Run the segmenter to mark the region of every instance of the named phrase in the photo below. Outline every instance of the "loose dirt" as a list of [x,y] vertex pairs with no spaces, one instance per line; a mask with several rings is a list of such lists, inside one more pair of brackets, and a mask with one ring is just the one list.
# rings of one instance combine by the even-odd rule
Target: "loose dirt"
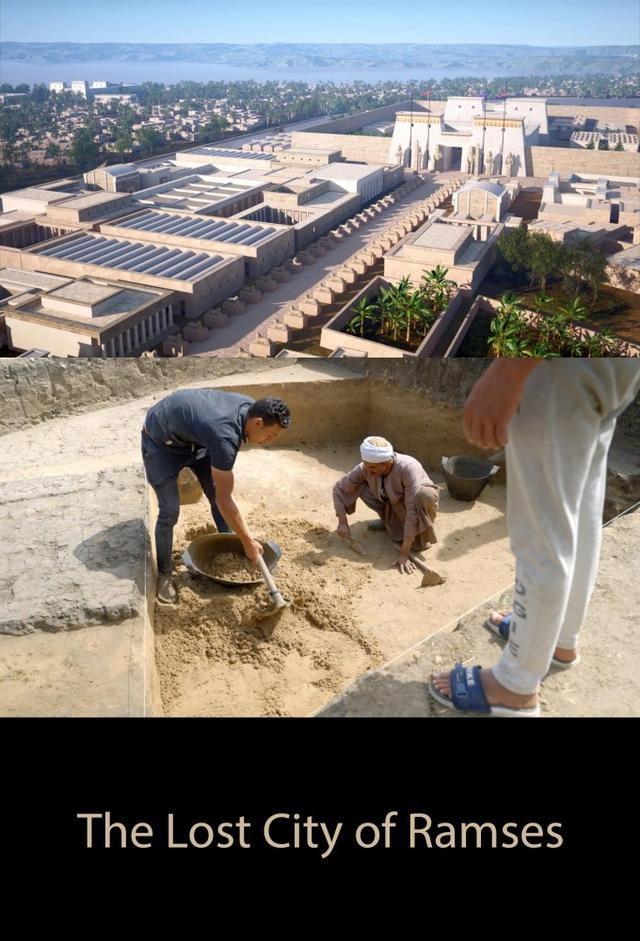
[[[381,664],[385,656],[379,644],[359,627],[353,612],[353,598],[370,579],[366,564],[345,564],[343,559],[332,554],[333,535],[327,528],[311,524],[302,517],[285,520],[253,515],[247,520],[256,536],[276,540],[284,552],[274,574],[279,589],[293,604],[275,617],[263,618],[273,607],[265,587],[231,589],[182,571],[176,576],[181,599],[177,608],[156,608],[157,660],[166,712],[176,715],[302,715],[341,690],[351,676]],[[209,526],[199,529],[190,526],[182,537],[185,541],[214,529]],[[229,554],[235,575],[239,557]],[[179,552],[183,543],[178,537]]]

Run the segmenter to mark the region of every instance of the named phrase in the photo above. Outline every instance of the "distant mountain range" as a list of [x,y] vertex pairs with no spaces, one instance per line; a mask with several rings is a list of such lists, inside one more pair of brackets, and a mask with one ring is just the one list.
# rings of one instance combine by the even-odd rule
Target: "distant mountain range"
[[426,68],[449,72],[453,75],[481,77],[486,73],[523,76],[617,74],[638,74],[640,46],[541,47],[537,46],[464,44],[458,45],[393,44],[228,44],[40,43],[1,42],[0,59],[29,63],[140,62],[186,62],[225,65],[232,67],[299,68],[303,67],[335,69],[354,68]]

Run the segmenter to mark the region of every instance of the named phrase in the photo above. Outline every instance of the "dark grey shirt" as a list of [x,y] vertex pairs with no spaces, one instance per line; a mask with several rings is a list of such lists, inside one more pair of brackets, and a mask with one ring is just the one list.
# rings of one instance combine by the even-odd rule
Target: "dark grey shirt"
[[145,427],[149,435],[156,443],[187,447],[194,445],[207,451],[213,468],[228,471],[233,468],[238,451],[244,441],[243,428],[247,412],[254,400],[242,394],[224,392],[213,389],[187,389],[174,392],[151,407],[147,413]]

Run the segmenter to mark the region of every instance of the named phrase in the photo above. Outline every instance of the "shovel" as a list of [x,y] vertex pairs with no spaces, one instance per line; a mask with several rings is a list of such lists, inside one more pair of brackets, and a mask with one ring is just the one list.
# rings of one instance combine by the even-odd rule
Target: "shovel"
[[260,612],[256,615],[261,620],[272,616],[280,612],[291,605],[292,601],[281,594],[277,587],[262,555],[259,555],[257,561],[259,567],[263,578],[266,584],[273,603],[272,609],[265,612]]
[[429,569],[421,559],[417,557],[414,553],[410,552],[409,557],[419,570],[423,572],[422,582],[420,587],[425,587],[443,584],[446,580],[446,576],[443,576],[433,570]]

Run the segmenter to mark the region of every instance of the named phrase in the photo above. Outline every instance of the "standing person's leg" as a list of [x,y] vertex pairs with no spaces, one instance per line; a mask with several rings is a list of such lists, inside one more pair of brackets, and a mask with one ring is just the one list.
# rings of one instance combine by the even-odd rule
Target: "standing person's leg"
[[171,576],[172,564],[173,529],[179,517],[180,506],[177,479],[180,470],[184,463],[184,458],[172,453],[168,453],[168,449],[152,441],[147,435],[143,433],[141,444],[142,455],[147,479],[156,494],[158,505],[158,516],[155,529],[155,541],[158,578],[156,593],[159,600],[165,603],[175,603],[179,597]]
[[216,496],[215,487],[212,476],[211,463],[207,456],[190,465],[190,468],[196,476],[204,493],[208,500],[211,508],[212,517],[219,533],[229,533],[232,531],[219,510],[216,501]]
[[[498,665],[491,670],[458,670],[432,677],[433,694],[442,702],[450,702],[454,683],[459,703],[475,697],[473,687],[479,685],[490,705],[502,703],[511,708],[501,714],[534,714],[538,684],[546,672],[557,644],[576,642],[576,618],[583,618],[597,570],[602,505],[606,470],[606,457],[616,418],[640,390],[640,370],[633,363],[605,360],[573,363],[544,363],[529,378],[519,409],[509,425],[508,468],[508,512],[512,549],[516,558],[516,590],[509,642]],[[569,602],[577,601],[576,615],[569,611]],[[479,706],[472,711],[502,712]],[[583,542],[590,532],[596,536],[592,542]],[[585,553],[578,564],[578,553]]]
[[177,477],[164,480],[159,484],[151,484],[157,497],[158,503],[158,516],[155,529],[156,551],[158,573],[162,575],[171,575],[172,565],[173,530],[178,520],[180,507]]
[[599,434],[588,475],[579,514],[577,540],[578,549],[575,561],[572,581],[563,622],[556,644],[555,656],[562,662],[571,662],[576,656],[579,635],[596,580],[602,540],[603,524],[602,520],[607,478],[607,457],[616,424],[616,417],[610,417],[601,422]]
[[530,378],[519,411],[510,424],[507,451],[507,513],[512,551],[516,559],[516,575],[513,613],[507,646],[493,673],[497,681],[508,690],[521,695],[536,693],[540,680],[547,674],[567,611],[579,547],[584,569],[595,572],[597,568],[599,543],[579,546],[578,537],[584,502],[589,501],[588,490],[602,485],[590,476],[606,469],[609,434],[606,449],[600,439],[602,416],[598,403],[589,393],[583,381],[585,372],[568,365],[554,374],[542,366]]
[[513,616],[507,646],[493,673],[499,684],[517,694],[533,693],[549,668],[556,647],[574,649],[596,577],[601,543],[602,510],[606,480],[606,460],[618,413],[631,401],[639,386],[639,371],[609,363],[559,363],[546,363],[530,377],[519,412],[510,424],[507,450],[508,518],[512,549],[517,561]]
[[[553,664],[559,666],[576,662],[579,635],[596,579],[602,538],[602,518],[606,486],[606,470],[608,450],[615,430],[616,418],[610,417],[601,422],[598,438],[579,511],[577,537],[578,546],[566,611],[553,657]],[[507,638],[514,614],[503,611],[494,611],[486,623],[495,632]],[[501,620],[505,625],[498,631]]]

